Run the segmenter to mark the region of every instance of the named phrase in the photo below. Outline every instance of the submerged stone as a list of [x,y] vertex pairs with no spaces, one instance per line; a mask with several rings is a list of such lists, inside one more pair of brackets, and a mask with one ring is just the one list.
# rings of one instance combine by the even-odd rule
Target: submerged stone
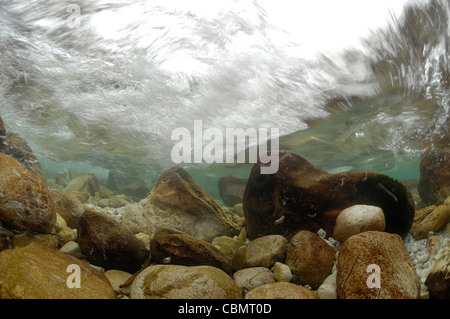
[[78,230],[78,243],[85,258],[95,265],[100,266],[106,269],[117,269],[132,272],[139,270],[146,260],[146,250],[144,244],[132,233],[111,217],[98,212],[85,212],[80,219]]
[[231,275],[233,270],[231,263],[222,252],[212,245],[196,238],[190,235],[173,229],[162,228],[157,230],[151,241],[151,248],[152,256],[157,263],[162,263],[170,257],[170,264],[175,264],[187,266],[199,266],[204,265],[216,267],[221,269],[228,274]]
[[56,221],[56,213],[52,195],[43,181],[36,175],[25,167],[12,157],[6,154],[0,153],[0,191],[0,218],[7,227],[22,231],[32,231],[40,233],[50,233]]
[[420,178],[418,186],[418,192],[423,202],[427,205],[441,205],[447,197],[450,196],[450,133],[448,135],[438,142],[432,147],[427,148],[425,152],[422,155],[420,161]]
[[255,238],[269,234],[280,234],[289,239],[300,230],[309,230],[315,233],[321,228],[325,230],[329,237],[333,234],[336,218],[343,209],[358,204],[370,205],[380,207],[385,215],[386,226],[385,231],[405,236],[410,230],[414,216],[414,202],[411,194],[404,185],[388,176],[373,172],[362,173],[358,172],[345,172],[334,174],[330,174],[316,167],[297,154],[289,151],[280,151],[279,171],[274,174],[260,174],[261,162],[255,164],[250,174],[243,200],[244,213],[249,237]]
[[247,184],[247,179],[239,178],[234,176],[228,175],[230,176],[224,176],[219,179],[218,184],[219,194],[223,201],[225,205],[230,206],[228,207],[233,207],[237,204],[242,203],[243,195],[245,188]]
[[[0,272],[3,274],[0,277],[0,299],[6,299],[116,299],[116,294],[105,276],[100,272],[93,268],[86,262],[53,249],[37,243],[32,243],[23,248],[8,249],[0,253]],[[74,283],[78,283],[79,287],[72,287]],[[69,266],[77,266],[69,269]]]
[[161,176],[157,184],[147,196],[138,203],[143,206],[144,214],[149,220],[152,227],[156,229],[160,227],[172,228],[189,234],[199,239],[210,242],[216,237],[223,236],[232,236],[237,235],[241,227],[231,220],[209,194],[202,190],[195,182],[186,170],[181,167],[174,167],[164,172]]

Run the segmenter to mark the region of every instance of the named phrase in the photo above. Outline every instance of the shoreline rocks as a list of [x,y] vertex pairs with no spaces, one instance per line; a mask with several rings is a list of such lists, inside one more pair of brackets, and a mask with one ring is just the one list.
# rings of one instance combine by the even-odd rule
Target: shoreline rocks
[[44,182],[36,175],[27,169],[14,158],[6,154],[0,153],[0,191],[0,220],[7,226],[13,229],[21,231],[32,231],[40,233],[50,233],[56,222],[56,213],[52,195]]

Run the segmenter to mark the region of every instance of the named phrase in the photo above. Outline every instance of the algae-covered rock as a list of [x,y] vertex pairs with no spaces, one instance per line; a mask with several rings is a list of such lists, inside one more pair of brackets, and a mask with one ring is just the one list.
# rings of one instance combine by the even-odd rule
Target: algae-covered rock
[[385,215],[386,226],[385,231],[405,236],[410,230],[414,214],[414,203],[412,195],[404,185],[388,176],[373,172],[362,173],[358,172],[345,172],[334,174],[330,174],[314,166],[301,156],[289,151],[279,151],[279,171],[274,174],[261,174],[261,162],[256,163],[251,171],[243,199],[243,206],[247,230],[250,238],[255,238],[269,234],[280,234],[289,239],[300,230],[309,230],[315,233],[320,229],[324,229],[330,237],[333,233],[334,226],[337,217],[342,210],[353,205],[360,204],[376,206],[381,208]]

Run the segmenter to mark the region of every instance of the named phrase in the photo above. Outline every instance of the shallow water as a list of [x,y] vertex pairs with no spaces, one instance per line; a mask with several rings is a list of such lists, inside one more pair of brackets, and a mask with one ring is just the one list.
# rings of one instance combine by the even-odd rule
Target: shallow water
[[[360,5],[344,3],[337,19],[330,14],[335,5],[326,4],[321,13],[317,8],[297,7],[298,19],[290,8],[291,2],[283,2],[276,6],[265,1],[241,3],[222,1],[213,5],[204,1],[186,3],[174,1],[73,1],[80,10],[78,25],[67,3],[42,1],[0,1],[0,112],[8,131],[16,132],[25,138],[36,154],[46,175],[51,178],[72,167],[80,174],[94,172],[101,181],[106,181],[110,169],[114,168],[139,177],[152,186],[164,170],[174,165],[170,153],[175,143],[170,137],[175,128],[192,129],[194,120],[202,120],[205,128],[278,128],[281,135],[280,148],[296,151],[315,165],[329,172],[350,170],[381,172],[401,180],[419,179],[419,156],[431,140],[447,131],[450,113],[449,98],[449,3],[444,0],[397,2],[390,21],[382,6],[387,4],[369,5],[379,9],[377,23],[364,20]],[[186,163],[186,167],[200,186],[219,200],[217,181],[221,176],[232,175],[247,178],[252,165],[232,163],[207,165]],[[308,22],[312,29],[305,32]]]

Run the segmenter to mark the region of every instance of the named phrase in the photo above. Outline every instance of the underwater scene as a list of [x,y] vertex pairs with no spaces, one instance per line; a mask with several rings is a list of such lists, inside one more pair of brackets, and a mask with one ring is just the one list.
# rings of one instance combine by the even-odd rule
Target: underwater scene
[[[450,299],[450,4],[447,0],[343,1],[125,0],[23,1],[0,0],[0,299]],[[270,303],[251,307],[221,308],[223,313],[270,313]],[[186,305],[173,311],[210,316],[212,309]]]

